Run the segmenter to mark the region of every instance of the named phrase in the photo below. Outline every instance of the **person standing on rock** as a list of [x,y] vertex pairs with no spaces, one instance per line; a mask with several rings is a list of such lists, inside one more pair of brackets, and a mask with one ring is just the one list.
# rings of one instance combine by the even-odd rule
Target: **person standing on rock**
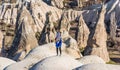
[[55,38],[56,49],[57,57],[58,55],[58,50],[60,53],[60,57],[62,53],[61,49],[62,43],[62,41],[60,29],[57,29],[56,37]]

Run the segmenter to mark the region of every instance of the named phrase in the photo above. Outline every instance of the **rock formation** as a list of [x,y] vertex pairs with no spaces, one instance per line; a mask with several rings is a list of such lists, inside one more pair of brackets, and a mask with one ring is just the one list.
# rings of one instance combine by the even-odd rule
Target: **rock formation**
[[4,3],[1,7],[2,7],[0,13],[1,13],[0,16],[0,20],[1,18],[0,22],[1,21],[7,24],[14,24],[15,26],[17,15],[17,8],[15,8],[15,5],[8,4]]
[[82,16],[82,14],[79,19],[78,26],[78,35],[77,39],[79,47],[82,48],[83,46],[83,48],[87,46],[87,43],[90,31],[89,30]]
[[98,21],[95,28],[95,32],[92,32],[94,33],[90,36],[89,37],[88,44],[84,52],[85,55],[91,54],[92,55],[96,55],[100,57],[105,61],[108,62],[109,61],[109,57],[106,44],[107,39],[107,35],[104,22],[104,18],[106,11],[105,6],[104,8],[104,4],[103,6],[100,13]]
[[97,63],[101,63],[105,64],[105,61],[101,58],[95,55],[88,55],[90,56],[85,56],[79,59],[80,62],[85,65],[88,64]]
[[[4,67],[4,70],[28,70],[47,69],[53,69],[55,66],[58,67],[54,69],[71,69],[69,70],[76,68],[82,70],[86,70],[101,69],[105,70],[106,68],[111,69],[115,67],[119,70],[119,67],[112,65],[108,65],[104,64],[110,60],[109,57],[106,43],[108,35],[106,31],[109,27],[110,26],[106,24],[108,23],[112,23],[119,25],[119,9],[119,0],[114,0],[106,1],[103,5],[101,1],[102,0],[95,0],[97,1],[91,0],[1,0],[5,2],[0,2],[0,30],[3,33],[0,33],[0,43],[0,48],[4,48],[5,52],[5,56],[14,60],[19,61],[19,62]],[[62,39],[62,56],[56,56],[56,51],[54,39],[55,39],[56,33],[55,28],[60,28]],[[86,47],[83,53],[85,55],[91,55],[89,56],[85,56],[81,55],[80,51],[82,47]],[[73,31],[73,34],[77,36],[73,38],[72,33],[72,32],[69,31],[73,28],[77,32]],[[66,7],[65,2],[70,5],[68,6],[70,7]],[[113,31],[109,32],[112,34],[115,33],[114,29]],[[4,38],[2,38],[2,34],[6,34]],[[115,28],[116,25],[112,27],[109,28]],[[79,60],[74,60],[77,58],[81,59]],[[91,6],[86,8],[83,8],[87,6]],[[83,66],[81,66],[81,63],[83,63]],[[3,43],[4,41],[3,40],[5,39],[5,43]],[[111,17],[110,18],[111,15],[115,15]],[[78,8],[77,5],[77,1],[78,3]],[[3,44],[5,46],[1,46]],[[80,66],[80,68],[76,67]],[[1,24],[4,24],[4,26],[2,25]],[[103,67],[99,67],[102,66],[103,64]],[[2,65],[4,65],[3,62]],[[84,1],[85,3],[82,2]],[[37,45],[39,44],[40,46]],[[98,64],[93,64],[96,63]]]
[[47,20],[46,20],[45,25],[41,33],[39,44],[42,45],[40,44],[45,44],[49,43],[54,42],[55,36],[55,30],[54,25],[52,19],[52,12],[48,12],[46,15],[46,19],[49,19]]
[[51,2],[52,6],[54,6],[58,8],[64,8],[64,0],[52,0]]
[[2,56],[2,50],[3,38],[2,32],[0,30],[0,56]]
[[[30,11],[26,11],[28,10],[24,7],[23,6],[23,10],[20,14],[22,15],[20,15],[19,20],[17,26],[18,26],[16,30],[16,36],[13,42],[13,46],[11,47],[9,52],[8,53],[9,58],[11,56],[13,56],[18,53],[24,51],[27,53],[33,48],[37,46],[38,45],[37,40],[35,37],[35,32],[37,31],[33,31],[33,29],[36,30],[34,22],[29,12]],[[32,43],[33,42],[35,43]],[[16,46],[18,47],[15,47]]]
[[117,23],[116,25],[117,22],[115,17],[115,13],[114,11],[111,15],[111,16],[110,20],[111,18],[110,26],[110,37],[113,38],[111,39],[115,41],[116,39],[116,32],[117,26],[116,28]]
[[2,49],[2,47],[3,35],[1,31],[0,32],[0,49]]

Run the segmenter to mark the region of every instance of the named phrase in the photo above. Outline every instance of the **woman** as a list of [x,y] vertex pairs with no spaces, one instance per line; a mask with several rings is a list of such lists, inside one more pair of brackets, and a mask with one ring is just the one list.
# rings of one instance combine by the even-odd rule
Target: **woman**
[[56,43],[56,52],[58,57],[58,50],[60,53],[60,57],[62,53],[61,49],[62,43],[62,41],[60,29],[57,29],[57,32],[55,40],[56,41],[55,45]]

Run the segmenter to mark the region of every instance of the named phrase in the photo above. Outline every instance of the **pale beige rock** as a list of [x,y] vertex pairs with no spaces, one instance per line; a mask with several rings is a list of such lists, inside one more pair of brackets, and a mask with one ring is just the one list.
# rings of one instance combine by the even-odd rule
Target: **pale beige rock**
[[88,38],[90,33],[89,29],[86,24],[82,16],[82,14],[79,19],[79,21],[78,25],[79,23],[78,28],[79,30],[77,39],[79,47],[80,48],[85,48],[87,45]]
[[61,26],[58,26],[62,29],[60,30],[64,29],[68,31],[69,31],[70,27],[71,27],[70,22],[67,17],[66,15],[63,15],[61,18],[59,25]]
[[70,9],[71,10],[64,11],[64,15],[67,17],[68,21],[73,21],[83,13],[85,11],[77,11]]
[[39,1],[35,0],[35,3],[33,0],[31,3],[30,9],[33,11],[31,12],[33,17],[35,17],[32,19],[34,19],[36,24],[39,31],[41,32],[43,28],[47,18],[46,17],[48,12],[51,12],[52,13],[51,17],[52,15],[52,19],[50,20],[54,21],[58,21],[56,20],[60,19],[62,12],[63,11],[55,7],[49,6],[47,4],[40,0]]
[[11,9],[7,9],[4,15],[4,20],[5,18],[4,22],[7,24],[10,24],[11,13]]
[[[16,54],[21,52],[24,51],[27,53],[32,49],[38,45],[37,40],[35,37],[35,33],[37,33],[33,30],[35,29],[35,25],[33,20],[32,17],[28,11],[24,6],[23,9],[21,13],[20,18],[18,22],[19,23],[16,31],[16,37],[13,39],[18,39],[13,41],[13,45],[10,49],[9,53],[8,54],[9,57],[16,53]],[[14,47],[14,46],[17,46],[15,50]],[[19,40],[19,44],[18,42]],[[17,49],[19,50],[16,50]]]
[[8,59],[9,58],[0,57],[0,70],[2,70],[9,65],[16,63],[15,61]]
[[82,65],[81,63],[69,56],[65,56],[67,55],[63,56],[54,56],[46,58],[41,61],[32,67],[30,70],[70,70],[74,69],[74,68],[79,66]]
[[[33,20],[30,14],[24,6],[23,11],[21,14],[19,22],[19,25],[22,25],[22,31],[21,35],[22,33],[21,40],[21,45],[23,42],[23,45],[26,46],[26,49],[25,49],[27,53],[33,48],[37,46],[37,44],[38,46],[37,41],[35,37],[35,31],[32,29],[35,29],[35,25]],[[29,18],[28,19],[28,17],[29,17]],[[18,28],[19,28],[19,27],[18,26]],[[25,44],[26,45],[24,45],[24,44]]]
[[105,61],[101,58],[95,55],[87,55],[89,56],[85,56],[79,59],[81,60],[79,60],[82,64],[86,65],[87,64],[97,63],[101,63],[105,64]]
[[17,8],[13,8],[12,10],[11,17],[11,23],[15,25],[16,24],[17,16],[17,11],[18,13]]
[[[4,70],[11,70],[15,69],[19,70],[27,70],[35,64],[37,63],[41,60],[47,57],[54,56],[56,56],[56,52],[55,43],[51,43],[49,44],[48,44],[37,47],[30,52],[25,58],[25,59],[15,64],[9,66]],[[68,53],[69,52],[65,49],[68,48],[64,46],[66,46],[63,42],[62,47],[62,55],[68,55],[74,58],[81,56],[80,55],[78,56],[79,55],[74,55],[74,56]],[[74,52],[74,53],[78,54],[77,50],[76,53],[74,48],[72,48]],[[19,66],[19,69],[18,68]]]
[[[82,57],[82,54],[81,56],[80,51],[78,47],[77,41],[70,36],[68,32],[65,28],[61,28],[61,34],[63,43],[65,43],[67,45],[65,46],[69,48],[66,48],[67,53],[68,53],[76,57],[76,58]],[[76,52],[78,53],[75,53]],[[77,54],[77,57],[76,56]]]
[[91,35],[88,41],[88,45],[85,50],[84,53],[85,55],[89,54],[96,55],[100,57],[106,62],[107,62],[111,59],[109,59],[109,55],[107,49],[106,43],[107,39],[107,35],[104,22],[104,16],[106,12],[104,4],[103,6],[100,14],[99,17],[99,19],[97,23],[95,31],[93,35],[93,39]]
[[120,70],[120,65],[116,65],[108,64],[101,64],[103,63],[95,64],[97,63],[93,64],[84,65],[75,69],[76,70]]
[[64,0],[52,0],[51,2],[52,6],[54,6],[58,8],[64,8],[64,3],[63,5]]
[[1,31],[0,32],[0,56],[2,56],[2,51],[3,39],[3,35]]
[[17,13],[17,9],[15,7],[16,4],[2,3],[4,4],[0,7],[2,7],[1,10],[2,10],[0,16],[0,18],[4,23],[9,24],[15,24],[16,23]]
[[0,32],[0,49],[2,49],[2,47],[3,35],[1,31]]
[[83,2],[82,1],[84,0],[77,0],[78,7],[81,7],[79,8],[83,7]]

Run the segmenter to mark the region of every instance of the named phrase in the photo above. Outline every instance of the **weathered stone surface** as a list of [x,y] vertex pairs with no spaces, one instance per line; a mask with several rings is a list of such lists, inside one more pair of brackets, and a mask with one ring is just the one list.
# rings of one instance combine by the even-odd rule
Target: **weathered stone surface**
[[[32,67],[30,70],[72,70],[74,68],[80,66],[78,65],[83,65],[81,63],[69,56],[53,56],[51,57],[47,57],[49,58],[44,59]],[[67,63],[67,64],[66,65],[66,63]]]
[[90,36],[89,37],[88,44],[84,52],[85,55],[92,54],[93,55],[97,55],[103,59],[104,61],[108,62],[109,61],[109,57],[106,44],[107,39],[107,35],[104,22],[104,16],[106,12],[105,7],[104,5],[101,10],[101,12],[99,16],[99,19],[97,23],[95,29],[95,33],[93,30],[93,34]]
[[79,21],[78,25],[79,23],[78,28],[78,35],[77,39],[79,47],[80,48],[82,48],[83,46],[83,48],[87,46],[87,43],[90,32],[89,29],[86,24],[82,16],[82,14],[79,19]]
[[3,35],[1,31],[0,32],[0,49],[2,49],[2,47]]
[[64,11],[64,15],[67,17],[68,21],[73,21],[81,15],[84,11],[75,11],[71,9],[70,9],[66,11]]
[[[18,62],[15,64],[9,66],[4,70],[11,70],[15,69],[19,70],[27,70],[32,66],[37,63],[41,60],[47,57],[54,56],[56,55],[56,51],[55,44],[53,43],[49,43],[51,44],[48,44],[37,47],[30,52],[25,58],[25,59],[19,62]],[[76,58],[80,57],[80,56],[76,49],[72,48],[70,48],[74,50],[72,50],[71,49],[71,53],[73,51],[74,54],[76,53],[76,55],[75,55],[71,55],[69,52],[68,54],[69,50],[69,49],[66,49],[70,47],[66,47],[66,46],[63,42],[62,47],[62,55],[66,55],[67,56],[68,55],[74,58]],[[19,69],[18,68],[19,66]]]
[[1,30],[0,33],[0,56],[2,56],[2,52],[1,54],[2,50],[2,42],[3,40],[2,35],[3,37]]
[[79,60],[82,64],[86,65],[87,64],[97,63],[101,63],[105,64],[105,61],[101,58],[95,55],[88,55],[90,56],[85,56],[79,59],[81,60]]
[[116,65],[106,64],[98,63],[100,64],[92,64],[84,65],[75,69],[76,70],[120,70],[120,65]]
[[37,46],[38,45],[37,40],[35,37],[35,31],[32,29],[35,29],[36,31],[34,22],[30,14],[24,6],[23,9],[21,13],[19,14],[21,14],[20,17],[20,18],[17,25],[18,25],[16,32],[16,37],[14,39],[13,45],[10,49],[9,54],[8,52],[8,56],[14,56],[15,54],[16,53],[20,53],[18,52],[25,51],[27,53],[33,48]]
[[[62,28],[61,29],[61,34],[63,43],[65,43],[67,45],[65,46],[69,48],[66,48],[67,53],[72,55],[76,57],[76,55],[80,57],[77,58],[82,57],[82,54],[81,56],[80,51],[78,47],[77,41],[71,37],[66,29]],[[77,52],[77,53],[76,54],[76,52]]]
[[64,3],[63,5],[64,0],[52,0],[51,2],[52,6],[54,6],[58,8],[64,8]]
[[10,65],[17,62],[14,61],[7,58],[1,57],[0,58],[0,70],[2,70],[9,65]]
[[17,8],[15,8],[15,4],[11,5],[13,4],[6,4],[6,3],[2,5],[1,8],[0,20],[3,22],[7,24],[14,24],[15,25],[17,17]]
[[52,12],[48,12],[46,15],[46,19],[49,19],[47,20],[46,21],[46,22],[41,34],[39,42],[40,45],[49,43],[54,42],[55,38],[55,30],[52,18]]

